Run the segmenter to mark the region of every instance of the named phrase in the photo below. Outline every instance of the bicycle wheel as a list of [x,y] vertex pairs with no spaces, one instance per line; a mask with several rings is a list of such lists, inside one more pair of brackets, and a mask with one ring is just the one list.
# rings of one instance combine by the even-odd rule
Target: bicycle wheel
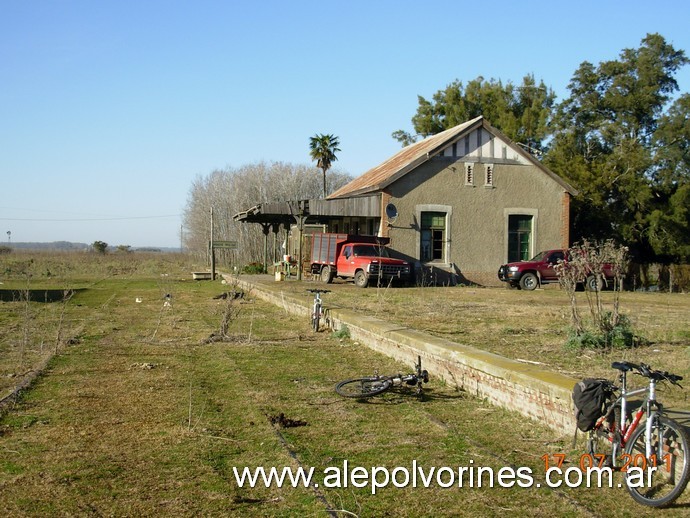
[[321,306],[319,305],[315,305],[313,314],[312,315],[312,327],[314,332],[318,332],[319,328],[319,324],[321,311]]
[[389,389],[392,384],[390,379],[385,377],[370,377],[368,378],[362,378],[345,380],[337,384],[335,388],[336,392],[343,397],[354,398],[365,398],[374,396],[382,393]]
[[590,431],[588,436],[586,453],[592,456],[593,461],[598,466],[602,454],[606,456],[604,460],[604,466],[613,467],[617,465],[617,459],[621,453],[620,417],[621,413],[620,407],[615,407],[612,415],[613,419],[605,422],[597,429]]
[[[686,431],[681,425],[671,419],[658,416],[653,424],[651,433],[652,451],[657,457],[657,468],[650,472],[645,469],[643,487],[631,487],[628,474],[626,474],[626,487],[633,498],[640,504],[652,507],[663,507],[672,503],[684,491],[690,476],[690,463],[688,450],[690,446],[690,440]],[[625,449],[626,453],[630,455],[630,465],[640,467],[650,467],[654,466],[653,460],[646,459],[645,437],[646,423],[641,423],[630,438]]]

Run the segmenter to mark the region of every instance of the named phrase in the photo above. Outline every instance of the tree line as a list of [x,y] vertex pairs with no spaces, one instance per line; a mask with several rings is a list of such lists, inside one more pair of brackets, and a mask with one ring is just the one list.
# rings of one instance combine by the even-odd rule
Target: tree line
[[[233,218],[235,214],[261,203],[320,198],[323,194],[323,182],[325,177],[327,191],[332,192],[349,182],[352,176],[331,168],[328,175],[314,167],[280,162],[259,162],[238,167],[228,167],[216,170],[205,176],[199,176],[192,182],[183,216],[183,243],[185,248],[203,257],[207,252],[211,234],[211,211],[213,207],[213,234],[215,240],[230,240],[238,242],[238,250],[231,252],[218,250],[218,254],[234,254],[228,259],[240,265],[263,259],[264,236],[260,225],[254,224],[237,223]],[[282,228],[279,239],[281,244],[286,236]]]

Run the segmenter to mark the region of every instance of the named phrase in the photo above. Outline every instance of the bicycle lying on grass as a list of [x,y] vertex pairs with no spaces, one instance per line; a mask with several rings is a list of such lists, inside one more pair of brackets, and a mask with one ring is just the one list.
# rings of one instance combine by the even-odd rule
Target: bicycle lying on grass
[[[666,381],[678,386],[682,376],[651,369],[648,365],[625,362],[613,362],[612,368],[619,370],[620,388],[609,380],[599,379],[582,380],[581,385],[586,383],[603,398],[598,418],[593,425],[583,426],[581,421],[582,409],[578,413],[578,427],[589,432],[587,443],[587,452],[591,457],[593,466],[600,467],[609,466],[624,472],[627,490],[638,503],[652,507],[664,507],[675,501],[684,490],[690,477],[690,462],[689,456],[690,439],[684,427],[664,414],[663,406],[656,398],[656,388],[658,383]],[[631,390],[627,388],[627,373],[631,371],[648,378],[648,387]],[[644,395],[641,407],[633,414],[628,410],[629,397]],[[633,467],[642,469],[645,475],[643,485],[631,479],[631,471]],[[644,413],[647,421],[641,423]]]
[[366,377],[346,380],[341,382],[336,385],[335,389],[338,394],[344,397],[353,398],[367,398],[381,394],[394,387],[405,386],[416,386],[416,394],[421,397],[422,393],[422,384],[428,382],[429,378],[427,370],[422,370],[421,363],[421,358],[419,355],[415,367],[415,372],[405,375],[399,374],[387,376],[378,375],[377,371],[373,377]]
[[307,289],[306,291],[310,292],[314,294],[314,299],[311,317],[311,322],[312,328],[314,332],[318,332],[320,324],[320,320],[323,315],[323,307],[321,297],[321,293],[329,293],[331,290],[319,289]]

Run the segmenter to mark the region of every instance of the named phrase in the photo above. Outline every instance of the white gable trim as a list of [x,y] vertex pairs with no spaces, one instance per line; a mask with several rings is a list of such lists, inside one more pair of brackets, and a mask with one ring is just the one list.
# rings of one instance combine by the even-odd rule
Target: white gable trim
[[476,162],[512,161],[524,165],[531,165],[527,159],[511,147],[508,142],[492,134],[480,126],[480,127],[472,131],[444,147],[436,156],[445,158],[449,158],[459,160],[469,160]]

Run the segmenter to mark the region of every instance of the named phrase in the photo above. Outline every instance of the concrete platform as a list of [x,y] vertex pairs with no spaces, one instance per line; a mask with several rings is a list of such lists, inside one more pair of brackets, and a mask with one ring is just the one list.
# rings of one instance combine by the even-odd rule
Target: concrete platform
[[[480,398],[485,398],[493,404],[515,411],[549,426],[561,434],[572,434],[576,429],[571,394],[576,379],[546,370],[539,366],[516,361],[467,345],[436,337],[420,331],[346,309],[325,307],[331,328],[336,331],[346,325],[351,337],[373,349],[405,363],[414,363],[418,354],[422,356],[424,365],[432,377],[437,377]],[[288,312],[308,318],[311,308],[293,294],[282,289],[283,283],[272,282],[269,276],[232,278],[257,297],[282,307]]]

